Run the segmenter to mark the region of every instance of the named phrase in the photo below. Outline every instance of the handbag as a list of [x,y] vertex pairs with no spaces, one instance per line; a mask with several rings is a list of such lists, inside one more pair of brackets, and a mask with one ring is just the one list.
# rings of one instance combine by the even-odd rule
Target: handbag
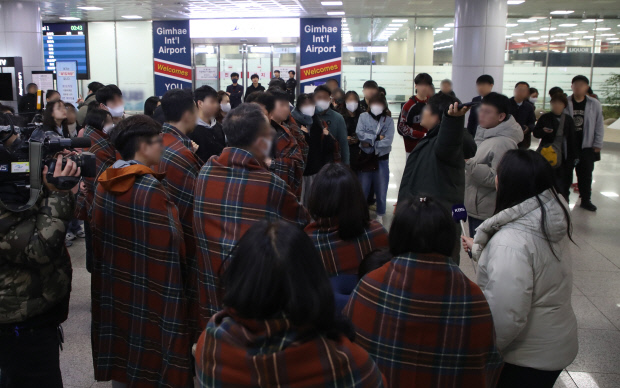
[[[379,160],[373,148],[373,153],[368,153],[364,152],[360,147],[358,152],[359,152],[357,160],[358,170],[362,172],[373,172],[378,170],[379,164]],[[381,124],[379,119],[376,131],[378,137],[379,134]]]
[[554,139],[553,142],[543,144],[541,143],[537,151],[548,161],[553,168],[557,168],[561,166],[563,153],[562,148],[564,137],[564,130],[565,114],[562,114],[560,119],[559,126]]

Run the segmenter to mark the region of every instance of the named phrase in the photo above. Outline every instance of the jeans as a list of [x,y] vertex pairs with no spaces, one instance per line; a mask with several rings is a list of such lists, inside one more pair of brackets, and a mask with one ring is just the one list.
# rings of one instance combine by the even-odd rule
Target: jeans
[[373,186],[377,204],[377,215],[382,216],[386,214],[386,200],[389,178],[389,160],[378,160],[378,168],[376,171],[368,172],[359,172],[359,177],[365,197],[367,198],[371,192],[371,188]]
[[[588,202],[591,200],[592,184],[592,178],[596,154],[593,148],[587,148],[580,151],[579,156],[579,163],[575,167],[578,183],[579,193],[583,202]],[[572,174],[571,176],[571,185],[572,183]]]
[[473,217],[468,217],[469,231],[469,237],[474,238],[476,232],[476,228],[477,228],[485,221],[483,220],[477,219]]
[[497,388],[521,388],[525,387],[532,388],[552,388],[560,374],[562,370],[552,371],[545,371],[527,367],[518,366],[513,364],[505,363],[498,383]]
[[32,330],[22,330],[17,337],[14,333],[0,333],[0,380],[0,388],[44,387],[49,388],[63,388],[61,372],[59,365],[59,335],[57,326],[51,326]]
[[77,219],[72,219],[69,223],[67,228],[68,232],[70,232],[74,234],[78,233],[82,228],[82,221],[81,221]]

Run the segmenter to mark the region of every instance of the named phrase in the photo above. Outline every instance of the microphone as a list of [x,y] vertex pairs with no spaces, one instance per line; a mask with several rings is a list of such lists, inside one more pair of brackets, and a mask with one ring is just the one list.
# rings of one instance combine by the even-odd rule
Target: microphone
[[[457,204],[452,207],[452,216],[455,222],[461,223],[460,224],[462,232],[462,235],[468,237],[464,227],[464,222],[467,221],[467,212],[465,206],[462,204]],[[466,251],[472,260],[472,264],[474,269],[474,273],[476,273],[475,262],[474,264],[471,250]]]

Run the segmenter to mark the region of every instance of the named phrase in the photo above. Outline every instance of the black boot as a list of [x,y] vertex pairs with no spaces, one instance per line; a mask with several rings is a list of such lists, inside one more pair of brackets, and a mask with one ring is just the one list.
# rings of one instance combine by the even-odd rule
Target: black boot
[[582,199],[580,207],[586,210],[594,212],[598,209],[597,208],[590,200],[586,200]]

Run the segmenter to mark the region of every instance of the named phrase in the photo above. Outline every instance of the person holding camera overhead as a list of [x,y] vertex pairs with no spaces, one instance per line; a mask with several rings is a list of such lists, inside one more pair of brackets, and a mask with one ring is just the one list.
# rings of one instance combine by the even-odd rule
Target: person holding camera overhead
[[[44,166],[42,173],[43,187],[35,204],[28,210],[16,212],[6,207],[24,205],[28,200],[29,191],[22,193],[18,187],[6,182],[0,183],[0,277],[0,387],[42,387],[59,388],[63,386],[59,362],[59,350],[63,341],[61,323],[67,319],[72,275],[71,261],[65,246],[65,235],[68,224],[73,216],[75,201],[70,191],[61,190],[47,182],[48,167]],[[53,177],[80,177],[81,171],[74,161],[68,160],[62,169],[62,156],[58,157]],[[14,128],[8,134],[2,133],[2,145],[10,153],[18,138]],[[13,123],[7,115],[0,115],[0,125],[13,127]]]

